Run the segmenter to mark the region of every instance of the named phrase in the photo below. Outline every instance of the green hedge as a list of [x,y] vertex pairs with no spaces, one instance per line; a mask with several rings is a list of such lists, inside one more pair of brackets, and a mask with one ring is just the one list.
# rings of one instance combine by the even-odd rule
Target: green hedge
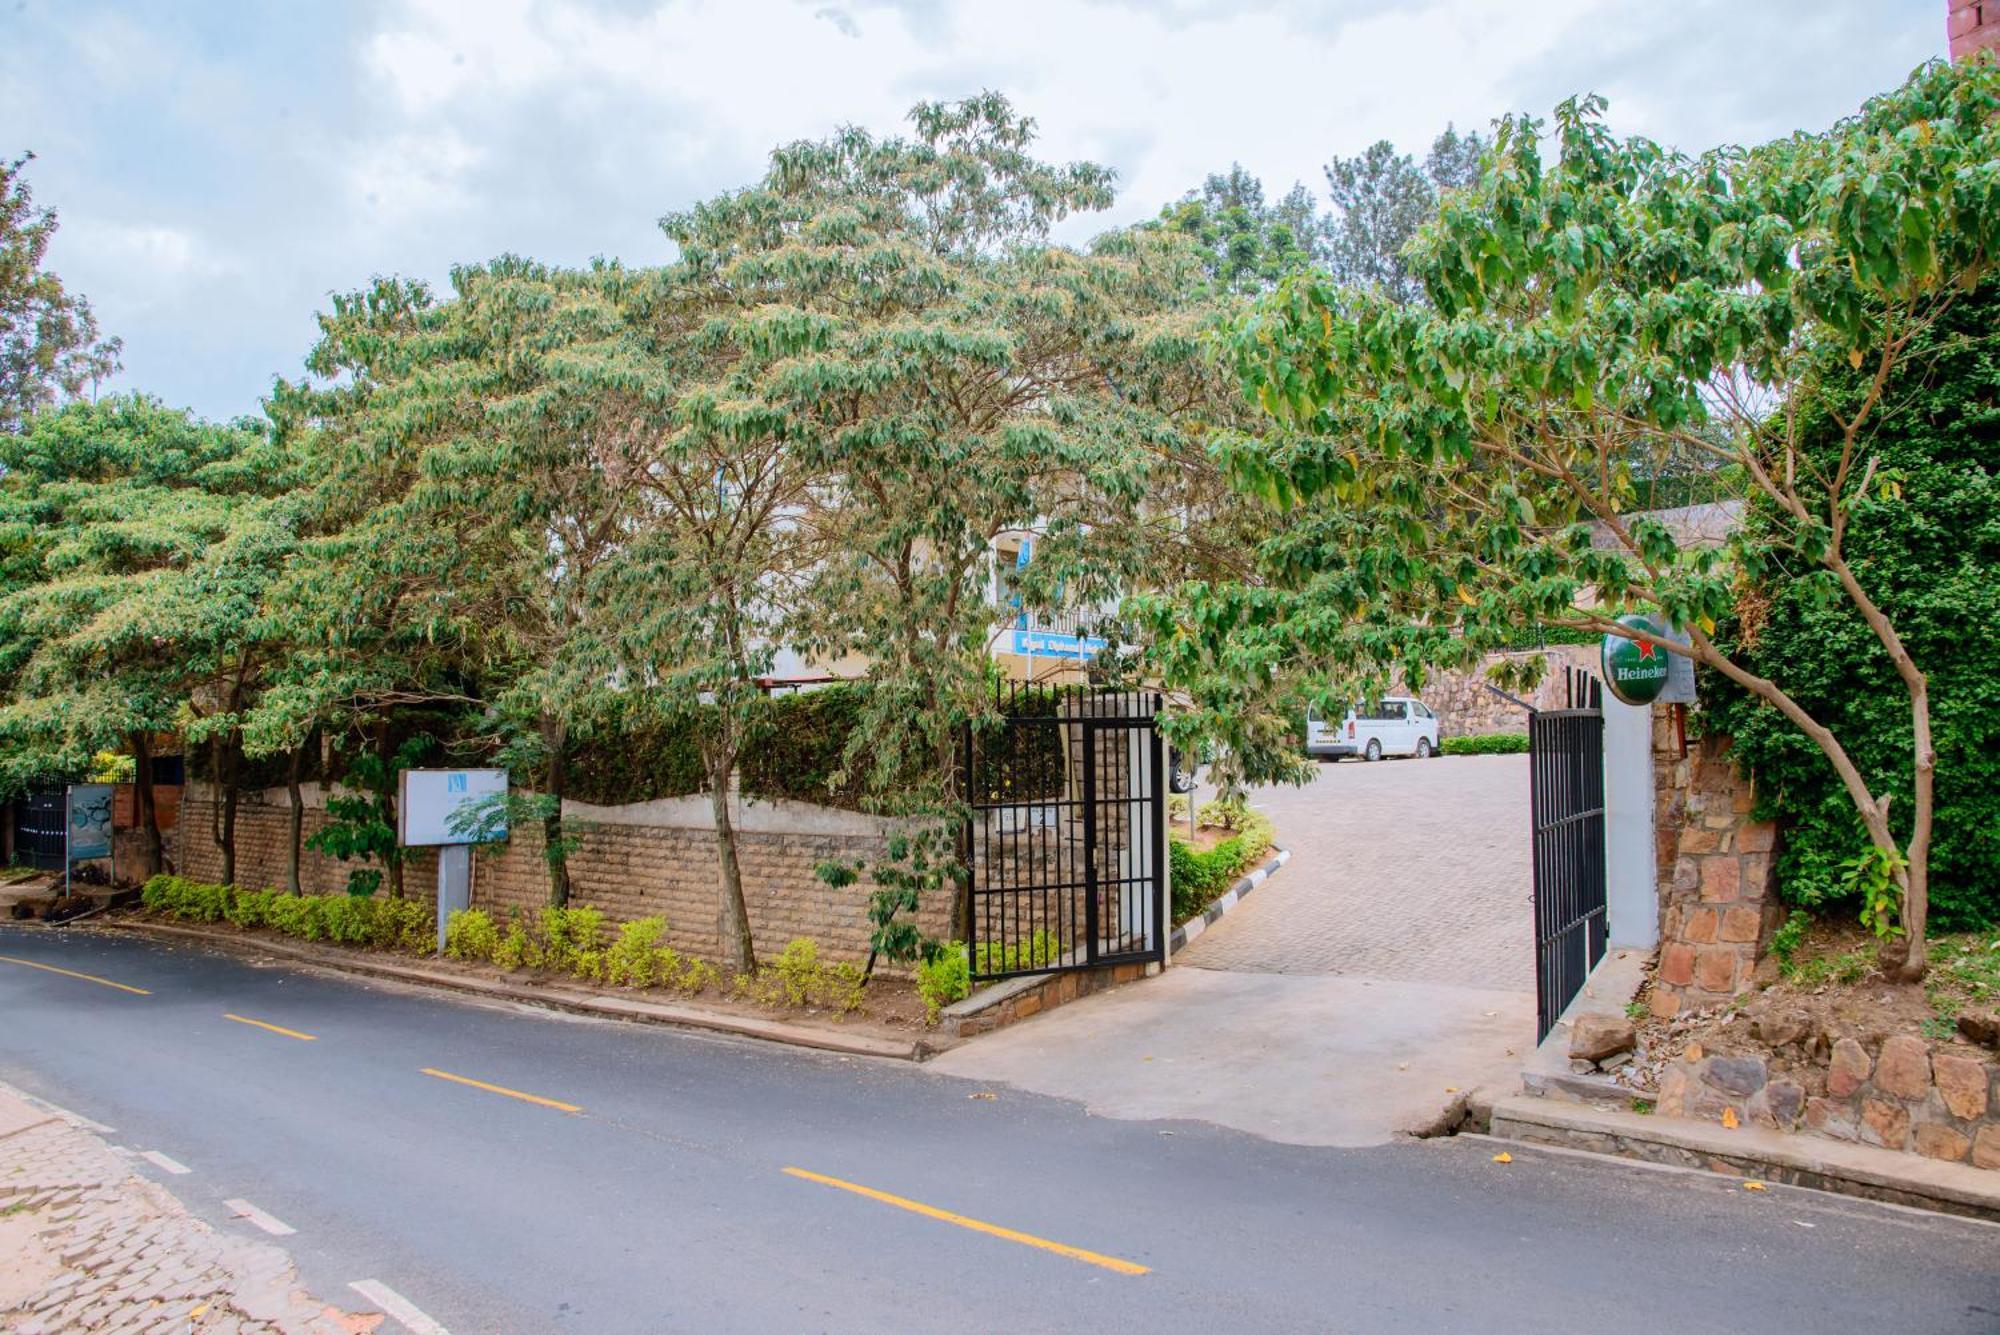
[[162,873],[148,880],[140,895],[145,906],[186,920],[208,923],[226,921],[243,928],[265,928],[302,939],[407,951],[427,951],[435,947],[436,925],[433,909],[424,901],[343,894],[297,895],[270,890],[246,890]]
[[1176,837],[1169,840],[1173,918],[1176,924],[1198,913],[1266,853],[1274,840],[1274,829],[1267,816],[1245,807],[1235,821],[1237,832],[1206,850],[1199,850]]
[[1441,741],[1440,750],[1443,755],[1482,755],[1526,753],[1529,749],[1529,739],[1526,733],[1503,733],[1445,738]]
[[[1911,346],[1871,418],[1864,450],[1882,486],[1857,499],[1843,542],[1847,556],[1927,677],[1935,754],[1935,814],[1930,868],[1931,926],[1941,932],[2000,924],[2000,679],[1991,668],[1990,635],[2000,616],[2000,372],[2000,281],[1990,281],[1961,299]],[[1890,795],[1889,820],[1899,842],[1909,840],[1914,802],[1912,727],[1908,694],[1883,648],[1848,600],[1822,579],[1773,570],[1720,629],[1725,643],[1749,669],[1773,679],[1838,737],[1875,792]],[[1843,864],[1868,846],[1863,826],[1834,768],[1816,746],[1778,712],[1710,671],[1701,672],[1699,729],[1732,737],[1736,764],[1756,776],[1759,815],[1780,821],[1777,881],[1785,900],[1808,908],[1852,900]],[[1869,376],[1849,370],[1844,349],[1831,352],[1825,373],[1851,404],[1870,391]],[[1826,428],[1803,444],[1807,465],[1833,471],[1843,445],[1838,433]],[[1761,522],[1755,503],[1744,522]]]

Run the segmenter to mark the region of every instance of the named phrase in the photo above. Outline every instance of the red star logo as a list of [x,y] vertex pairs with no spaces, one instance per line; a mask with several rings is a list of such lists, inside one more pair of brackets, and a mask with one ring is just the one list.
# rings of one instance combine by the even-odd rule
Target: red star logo
[[1641,660],[1653,659],[1656,646],[1648,641],[1638,641],[1639,656]]

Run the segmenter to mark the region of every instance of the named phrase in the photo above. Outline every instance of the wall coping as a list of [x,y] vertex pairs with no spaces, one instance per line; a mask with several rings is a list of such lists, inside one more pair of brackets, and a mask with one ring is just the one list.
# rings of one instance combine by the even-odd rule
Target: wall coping
[[[730,819],[738,832],[781,835],[885,836],[900,827],[896,819],[789,799],[762,799],[731,793],[729,800]],[[710,831],[714,826],[711,800],[705,793],[625,804],[603,805],[564,799],[564,818],[591,824]],[[289,809],[291,799],[285,786],[243,790],[239,799],[246,805]],[[302,805],[308,810],[325,810],[329,788],[352,791],[314,781],[300,784]],[[190,781],[187,787],[200,800],[214,801],[214,785],[208,781]]]

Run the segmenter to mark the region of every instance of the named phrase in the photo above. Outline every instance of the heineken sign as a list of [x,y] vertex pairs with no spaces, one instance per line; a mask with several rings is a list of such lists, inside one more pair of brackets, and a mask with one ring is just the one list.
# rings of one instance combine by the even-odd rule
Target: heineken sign
[[[1616,697],[1629,705],[1647,704],[1657,699],[1669,683],[1671,653],[1662,646],[1607,633],[1602,645],[1602,673],[1604,680]],[[1618,624],[1663,638],[1670,638],[1670,632],[1660,621],[1644,615],[1629,615],[1619,618]]]

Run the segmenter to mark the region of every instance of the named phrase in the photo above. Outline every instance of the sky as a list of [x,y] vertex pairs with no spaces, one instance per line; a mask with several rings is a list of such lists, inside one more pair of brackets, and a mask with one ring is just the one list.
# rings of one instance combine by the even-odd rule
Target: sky
[[1066,0],[349,0],[207,0],[178,4],[77,0],[0,0],[0,155],[34,151],[29,184],[62,221],[48,263],[126,345],[116,383],[220,419],[255,411],[276,375],[296,376],[330,296],[393,272],[445,283],[452,265],[512,252],[567,265],[604,255],[641,265],[671,258],[658,217],[759,178],[771,147],[852,124],[895,134],[913,103],[999,89],[1039,123],[1043,157],[1097,161],[1117,170],[1120,196],[1110,211],[1065,223],[1066,241],[1145,218],[1234,161],[1261,176],[1273,197],[1298,180],[1324,195],[1323,164],[1385,138],[1419,157],[1445,124],[1479,128],[1507,111],[1541,114],[1574,92],[1605,95],[1613,128],[1693,151],[1825,127],[1945,50],[1943,0]]

